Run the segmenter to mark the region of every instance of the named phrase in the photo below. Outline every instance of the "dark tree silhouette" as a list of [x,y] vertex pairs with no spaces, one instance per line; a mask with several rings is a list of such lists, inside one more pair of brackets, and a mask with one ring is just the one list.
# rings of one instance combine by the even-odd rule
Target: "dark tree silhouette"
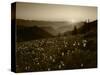
[[72,32],[73,35],[76,35],[77,33],[77,27],[75,25],[74,28]]
[[58,37],[62,36],[61,35],[61,33],[58,33]]

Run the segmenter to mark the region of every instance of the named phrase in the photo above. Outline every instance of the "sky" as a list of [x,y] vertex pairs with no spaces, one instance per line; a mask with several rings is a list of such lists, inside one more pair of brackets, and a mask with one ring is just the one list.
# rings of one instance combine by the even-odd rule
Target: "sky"
[[73,22],[84,21],[88,19],[91,21],[98,19],[97,18],[97,7],[81,6],[64,5],[52,4],[47,4],[31,3],[23,3],[17,2],[16,5],[16,18],[18,19],[33,20],[37,20],[52,21],[69,21],[75,23]]

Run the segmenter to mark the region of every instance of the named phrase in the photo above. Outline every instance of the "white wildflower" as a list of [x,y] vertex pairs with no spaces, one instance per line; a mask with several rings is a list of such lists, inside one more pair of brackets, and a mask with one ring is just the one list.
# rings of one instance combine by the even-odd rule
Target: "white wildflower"
[[77,45],[75,44],[74,42],[73,46]]
[[61,65],[64,66],[64,62],[62,61],[60,61]]
[[62,52],[62,56],[64,56],[64,52]]
[[68,44],[68,42],[65,43]]
[[76,40],[73,44],[74,47],[76,44]]
[[26,66],[25,68],[26,70],[30,69],[30,66]]
[[85,65],[81,64],[81,68],[82,67]]
[[25,69],[27,70],[28,69],[26,65]]
[[53,59],[53,62],[55,62],[55,59]]
[[83,47],[86,47],[86,43],[83,43]]
[[65,66],[64,62],[62,65],[63,66]]
[[65,47],[67,47],[67,45],[65,43]]
[[48,71],[50,71],[50,68],[48,68]]
[[83,43],[88,41],[86,40],[82,40]]
[[74,51],[71,52],[74,53]]
[[60,68],[58,69],[61,69],[61,65],[57,66]]
[[50,60],[52,60],[52,56],[50,56]]
[[79,41],[78,43],[78,47],[80,45]]
[[39,63],[38,61],[37,65],[41,64]]

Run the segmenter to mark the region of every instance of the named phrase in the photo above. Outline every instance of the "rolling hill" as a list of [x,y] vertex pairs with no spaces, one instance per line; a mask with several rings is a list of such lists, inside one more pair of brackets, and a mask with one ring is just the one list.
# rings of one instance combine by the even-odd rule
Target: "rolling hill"
[[16,19],[16,22],[17,26],[21,26],[30,27],[37,26],[46,31],[55,36],[59,34],[57,33],[62,33],[66,31],[70,31],[69,30],[71,31],[73,28],[71,23],[66,21],[48,21],[34,20],[28,20],[20,19]]
[[40,28],[36,26],[30,27],[21,26],[17,26],[17,41],[26,41],[38,39],[44,38],[53,37],[51,34]]
[[87,23],[86,23],[81,27],[78,29],[78,33],[80,34],[84,34],[84,37],[92,37],[97,36],[97,20],[95,20],[95,21]]

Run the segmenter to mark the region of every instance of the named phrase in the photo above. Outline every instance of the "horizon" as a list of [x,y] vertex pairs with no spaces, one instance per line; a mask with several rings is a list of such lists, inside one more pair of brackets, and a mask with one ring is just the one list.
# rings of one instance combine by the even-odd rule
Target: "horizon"
[[[59,21],[61,22],[58,21],[54,22],[56,21],[51,22],[53,21],[44,21],[30,20],[17,19],[15,19],[20,21],[17,21],[17,26],[21,26],[30,27],[34,27],[34,26],[42,28],[47,30],[51,30],[52,31],[51,29],[56,30],[54,33],[56,32],[57,34],[60,33],[64,33],[64,32],[73,30],[74,26],[78,27],[77,28],[81,27],[84,23],[85,22],[75,22],[69,23],[71,22]],[[94,22],[93,20],[92,22]],[[96,20],[95,19],[95,21],[96,21]],[[90,24],[90,21],[89,22]]]
[[34,20],[26,19],[22,19],[19,18],[15,20],[19,20],[30,21],[36,21],[49,22],[66,22],[73,23],[86,22],[88,21],[86,20],[89,20],[89,22],[93,22],[99,20],[97,19],[91,21],[90,19],[88,19],[82,21],[76,21],[74,22],[74,20],[72,21],[66,21],[68,20],[64,21],[60,21],[48,20]]

